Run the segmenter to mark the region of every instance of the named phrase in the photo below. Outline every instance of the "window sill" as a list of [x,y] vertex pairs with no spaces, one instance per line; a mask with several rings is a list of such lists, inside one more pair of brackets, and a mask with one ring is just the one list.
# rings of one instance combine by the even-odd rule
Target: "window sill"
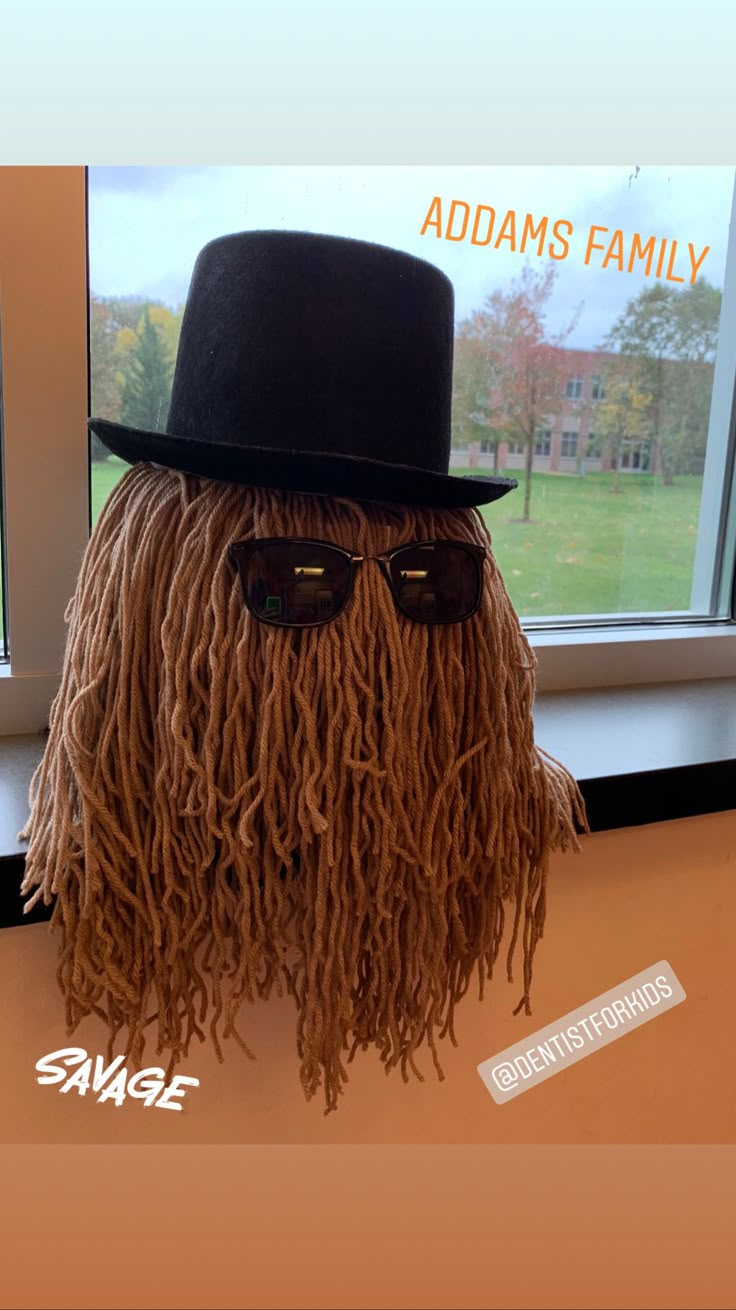
[[736,808],[736,677],[667,683],[540,693],[535,704],[535,736],[538,743],[567,766],[579,782],[586,801],[592,831],[639,825]]
[[[566,764],[581,785],[593,831],[632,826],[736,808],[736,677],[699,681],[539,693],[534,712],[536,742]],[[48,919],[51,907],[38,907],[24,918],[17,890],[24,859],[24,845],[16,838],[28,814],[28,791],[32,773],[42,755],[46,739],[43,734],[0,737],[0,927]]]

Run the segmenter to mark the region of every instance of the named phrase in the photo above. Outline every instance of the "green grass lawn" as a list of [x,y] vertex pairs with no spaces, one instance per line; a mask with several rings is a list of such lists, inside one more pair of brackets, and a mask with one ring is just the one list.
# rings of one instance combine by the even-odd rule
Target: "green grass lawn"
[[[612,474],[587,474],[585,478],[536,472],[533,477],[530,523],[519,522],[523,509],[523,473],[518,472],[519,488],[481,511],[491,533],[494,551],[514,603],[521,616],[687,610],[689,604],[702,478],[679,477],[673,487],[665,487],[659,477],[635,474],[622,474],[620,494],[614,494]],[[113,456],[92,466],[92,520],[94,524],[107,497],[129,465]],[[480,470],[452,469],[458,476]]]
[[[523,472],[518,472],[519,488],[481,511],[491,533],[494,551],[514,604],[521,616],[688,610],[703,478],[681,476],[672,487],[663,486],[661,478],[643,474],[622,474],[620,494],[613,494],[613,474],[590,473],[583,477],[534,472],[529,523],[520,521],[523,510]],[[452,469],[458,475],[474,472],[469,469]]]
[[93,461],[91,467],[92,526],[94,526],[104,503],[113,488],[131,465],[115,456],[111,455],[103,461]]

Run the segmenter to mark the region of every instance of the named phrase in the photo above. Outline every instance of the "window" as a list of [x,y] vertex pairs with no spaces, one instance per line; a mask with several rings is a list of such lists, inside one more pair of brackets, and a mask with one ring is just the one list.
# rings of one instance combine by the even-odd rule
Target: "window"
[[[171,361],[194,258],[210,237],[249,226],[324,231],[327,211],[332,232],[395,244],[443,267],[456,284],[455,367],[462,367],[464,326],[474,314],[490,314],[488,267],[469,246],[417,234],[416,214],[436,185],[436,168],[272,166],[117,168],[51,166],[7,169],[0,212],[0,285],[2,289],[3,515],[8,657],[0,666],[0,733],[34,731],[45,722],[59,680],[65,608],[78,574],[79,559],[106,497],[127,466],[90,446],[86,425],[89,411],[120,419],[127,371],[148,320],[158,337],[158,357]],[[558,476],[559,454],[544,430],[537,435],[529,516],[524,520],[525,447],[502,436],[501,467],[508,458],[521,487],[485,513],[500,568],[539,657],[540,688],[730,674],[736,665],[731,607],[736,535],[733,506],[733,408],[736,361],[736,222],[731,222],[734,169],[673,167],[645,169],[637,184],[640,228],[677,231],[685,213],[688,240],[711,250],[702,266],[710,318],[694,352],[684,340],[666,355],[654,337],[636,360],[639,381],[659,372],[667,382],[658,412],[629,425],[614,468],[611,389],[594,437],[580,438],[577,454],[592,455],[580,476]],[[654,287],[668,303],[689,295],[687,284],[671,287],[640,270],[619,280],[592,262],[583,271],[570,259],[558,267],[555,301],[548,306],[550,331],[561,329],[580,300],[580,278],[586,278],[585,308],[558,358],[558,414],[543,406],[548,428],[572,433],[564,405],[586,406],[581,379],[610,372],[605,334]],[[564,168],[446,170],[447,194],[486,194],[502,173],[518,212],[545,214],[552,191],[565,201]],[[575,169],[582,221],[619,227],[616,196],[628,193],[619,169]],[[498,248],[491,290],[504,296],[524,269],[546,262]],[[371,216],[390,192],[393,229],[378,228]],[[509,392],[499,429],[507,431],[515,409]],[[30,240],[26,215],[33,212],[35,232]],[[469,275],[458,278],[458,259]]]
[[650,441],[624,440],[622,444],[621,457],[621,466],[622,470],[640,471],[645,472],[649,470],[651,445]]
[[[92,388],[110,407],[107,417],[120,418],[126,404],[127,372],[138,352],[147,313],[160,339],[162,365],[173,358],[193,260],[206,239],[247,226],[325,230],[324,214],[330,211],[330,232],[397,245],[444,268],[456,287],[455,370],[466,377],[453,406],[453,436],[456,449],[478,439],[477,414],[500,433],[499,473],[505,464],[519,477],[520,491],[486,512],[498,559],[519,613],[532,624],[610,621],[622,615],[725,614],[723,593],[717,610],[692,596],[704,486],[708,427],[734,179],[733,169],[651,169],[638,193],[647,230],[658,231],[686,214],[698,251],[711,247],[701,271],[708,274],[710,321],[693,360],[688,330],[665,367],[665,395],[654,397],[640,424],[623,428],[636,447],[624,450],[614,430],[621,417],[610,403],[601,414],[594,445],[581,436],[603,397],[603,379],[621,356],[621,342],[609,339],[622,320],[627,332],[650,289],[664,287],[667,312],[676,320],[685,286],[657,282],[642,266],[618,281],[594,259],[583,271],[570,259],[556,265],[555,295],[546,305],[545,329],[555,340],[556,385],[536,403],[543,416],[533,444],[532,496],[527,521],[522,522],[527,444],[517,435],[527,422],[518,389],[523,370],[498,358],[493,315],[500,295],[509,327],[514,328],[512,287],[518,289],[525,266],[544,268],[534,249],[494,248],[492,284],[469,243],[438,239],[436,227],[412,236],[408,218],[421,209],[432,168],[236,166],[150,169],[89,168],[90,305],[102,328],[92,350]],[[606,168],[575,171],[586,220],[616,229],[615,204],[627,204],[629,180]],[[501,170],[517,199],[515,211],[535,214],[557,179],[555,168]],[[646,334],[638,371],[619,407],[626,408],[642,379],[651,393],[662,350],[660,339]],[[93,514],[97,513],[120,470],[102,451],[92,466]],[[498,170],[448,170],[445,179],[463,197],[471,180],[480,196]],[[379,198],[391,194],[394,236],[372,220]],[[478,372],[477,331],[488,324],[488,373]],[[582,476],[559,478],[560,462],[590,455]],[[583,309],[570,336],[559,335],[580,302],[580,277],[586,280]],[[683,430],[675,437],[673,423],[685,395],[694,395]],[[669,536],[675,520],[688,525],[673,544]],[[166,396],[158,398],[151,425],[165,412]],[[603,561],[599,547],[601,524],[608,543]],[[115,354],[115,369],[104,361],[111,344]],[[710,542],[711,578],[717,541]],[[705,587],[707,551],[699,574]],[[469,215],[468,238],[477,216]],[[715,471],[709,481],[717,495]],[[452,471],[464,472],[459,458]]]

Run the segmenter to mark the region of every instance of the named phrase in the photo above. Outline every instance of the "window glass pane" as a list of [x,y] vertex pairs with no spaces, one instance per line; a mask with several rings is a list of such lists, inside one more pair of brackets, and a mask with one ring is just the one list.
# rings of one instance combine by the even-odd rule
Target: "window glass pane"
[[[483,510],[509,591],[520,614],[526,618],[689,613],[735,172],[727,167],[548,167],[409,167],[207,166],[180,168],[94,167],[89,170],[91,413],[154,431],[165,429],[181,317],[194,261],[203,244],[218,235],[248,229],[285,228],[357,237],[406,250],[443,268],[455,287],[455,365],[451,473],[507,472],[519,478],[519,489]],[[92,438],[92,520],[127,466]],[[725,444],[725,430],[709,438]]]

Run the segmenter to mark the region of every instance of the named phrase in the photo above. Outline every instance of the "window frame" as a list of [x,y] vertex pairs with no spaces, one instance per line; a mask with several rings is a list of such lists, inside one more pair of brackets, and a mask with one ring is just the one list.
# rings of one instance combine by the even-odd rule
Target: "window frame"
[[[0,299],[4,410],[4,475],[7,589],[10,659],[0,665],[0,736],[38,732],[47,725],[50,705],[60,683],[66,632],[64,612],[74,589],[90,528],[90,473],[89,450],[87,178],[85,166],[4,166],[0,171]],[[538,658],[537,683],[539,691],[732,677],[736,666],[736,625],[731,607],[726,618],[700,619],[693,616],[570,616],[570,627],[562,616],[550,621],[524,620],[524,627]],[[692,597],[732,601],[736,539],[736,479],[734,475],[734,425],[736,404],[736,223],[732,221],[723,298],[724,309],[716,365]],[[718,548],[723,564],[715,578],[707,566],[706,552]]]
[[0,300],[4,413],[3,470],[9,659],[0,663],[0,735],[40,731],[48,722],[50,703],[59,685],[66,632],[63,614],[74,587],[89,534],[89,474],[87,433],[87,241],[85,168],[74,166],[6,166],[0,169]]

